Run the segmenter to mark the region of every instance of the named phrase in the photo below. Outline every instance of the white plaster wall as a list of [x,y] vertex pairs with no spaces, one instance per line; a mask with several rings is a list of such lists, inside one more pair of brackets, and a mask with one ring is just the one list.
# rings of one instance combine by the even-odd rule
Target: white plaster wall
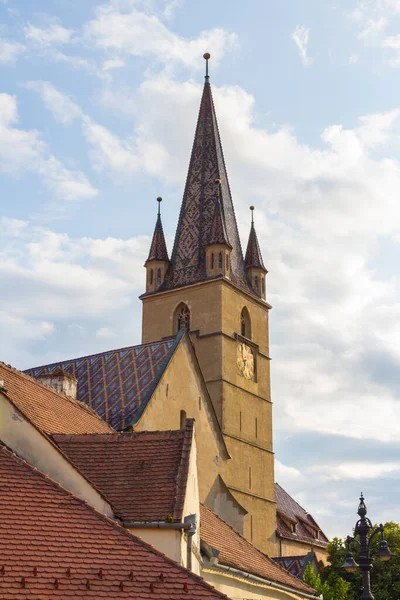
[[[194,513],[197,517],[197,530],[192,539],[192,571],[199,575],[200,571],[200,510],[199,489],[198,480],[197,453],[195,431],[194,426],[191,450],[189,460],[189,467],[186,494],[183,511],[183,518]],[[182,536],[181,543],[181,554],[184,566],[187,566],[187,536],[186,533]]]
[[113,513],[111,507],[80,473],[73,467],[57,448],[18,411],[5,395],[0,392],[0,440],[6,444],[11,450],[64,487],[78,497],[86,501],[100,512],[113,518]]
[[222,575],[205,569],[201,571],[201,576],[211,585],[221,592],[225,594],[230,598],[236,600],[301,600],[305,597],[299,594],[277,589],[266,585],[250,583],[235,576],[229,575]]
[[181,540],[182,534],[180,530],[165,529],[129,528],[130,533],[142,539],[164,554],[178,563],[184,566],[181,557]]

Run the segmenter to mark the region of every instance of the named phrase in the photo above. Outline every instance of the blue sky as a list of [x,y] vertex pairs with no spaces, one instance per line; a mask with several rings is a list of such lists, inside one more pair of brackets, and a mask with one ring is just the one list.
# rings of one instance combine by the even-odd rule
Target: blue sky
[[399,127],[400,107],[400,0],[306,1],[167,0],[37,1],[0,0],[0,191],[1,359],[21,368],[140,342],[141,306],[137,298],[144,287],[144,264],[156,215],[156,196],[163,195],[163,223],[171,250],[190,153],[204,75],[203,52],[211,51],[210,73],[221,133],[243,246],[249,230],[249,204],[256,204],[256,226],[269,274],[267,295],[274,308],[271,314],[272,379],[277,480],[315,515],[329,535],[344,535],[352,528],[360,490],[366,495],[373,520],[398,520],[399,441],[400,291],[398,274],[400,161]]

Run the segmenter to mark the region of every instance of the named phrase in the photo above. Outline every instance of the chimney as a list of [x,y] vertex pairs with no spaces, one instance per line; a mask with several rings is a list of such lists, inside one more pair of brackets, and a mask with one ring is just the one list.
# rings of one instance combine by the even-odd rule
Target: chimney
[[57,392],[63,394],[69,398],[76,399],[77,389],[77,379],[59,367],[57,367],[50,373],[46,373],[41,375],[36,378],[43,384],[53,389]]

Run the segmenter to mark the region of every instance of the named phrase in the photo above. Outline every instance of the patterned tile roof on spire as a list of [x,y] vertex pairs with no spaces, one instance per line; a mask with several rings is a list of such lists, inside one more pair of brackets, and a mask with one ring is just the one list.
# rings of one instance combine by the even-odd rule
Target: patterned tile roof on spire
[[246,269],[251,267],[263,269],[267,273],[267,270],[263,262],[261,252],[258,241],[257,235],[255,229],[254,224],[252,221],[250,232],[246,253],[245,258],[245,265]]
[[201,539],[218,552],[218,563],[282,585],[288,586],[294,590],[312,595],[317,593],[307,585],[301,582],[278,565],[254,546],[229,525],[204,505],[201,505],[201,518],[200,527]]
[[165,240],[161,218],[161,214],[158,214],[151,245],[147,261],[156,260],[160,260],[169,262],[168,253]]
[[125,599],[156,600],[174,599],[197,600],[216,600],[228,597],[217,591],[199,577],[165,556],[150,545],[130,533],[18,457],[1,444],[0,449],[0,535],[1,541],[0,596],[2,600],[19,600],[38,599],[43,600],[94,599],[121,600]]
[[[92,408],[103,419],[116,430],[121,431],[136,422],[145,408],[167,365],[185,332],[181,330],[175,338],[165,338],[160,341],[133,346],[41,366],[30,369],[24,372],[36,378],[53,372],[56,368],[60,367],[78,380],[77,391],[77,399]],[[75,432],[66,430],[65,433],[86,433],[86,431]]]
[[181,522],[183,517],[183,509],[186,491],[194,423],[193,419],[187,419],[185,430],[95,435],[54,435],[53,439],[67,457],[108,500],[115,510],[115,515],[123,521],[148,522],[163,522],[169,514],[174,520]]
[[226,230],[224,217],[222,211],[220,200],[217,198],[215,205],[215,209],[214,214],[209,233],[208,240],[208,244],[225,244],[231,248]]
[[211,89],[208,79],[206,77],[200,108],[184,194],[169,270],[164,288],[171,289],[206,280],[205,249],[214,215],[216,202],[215,185],[216,178],[221,180],[221,209],[226,229],[227,238],[232,246],[230,279],[252,294],[253,293],[247,281],[240,241],[223,154]]

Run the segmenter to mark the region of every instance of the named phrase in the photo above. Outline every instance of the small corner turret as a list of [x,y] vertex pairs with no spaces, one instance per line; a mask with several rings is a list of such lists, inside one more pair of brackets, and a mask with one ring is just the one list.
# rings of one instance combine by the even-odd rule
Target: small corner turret
[[248,280],[253,290],[258,296],[264,300],[266,299],[266,290],[265,279],[268,272],[263,262],[257,236],[254,225],[254,220],[253,216],[254,206],[250,206],[252,216],[250,233],[245,258],[245,267]]
[[160,208],[162,197],[157,197],[158,207],[158,211],[156,224],[149,253],[148,257],[145,264],[146,272],[146,293],[151,293],[157,291],[163,283],[169,266],[169,259],[161,219],[161,213]]
[[220,276],[230,277],[230,255],[232,250],[232,246],[229,242],[226,230],[225,223],[221,201],[221,180],[216,178],[216,197],[214,214],[209,233],[207,243],[205,247],[206,263],[206,272],[208,278]]

